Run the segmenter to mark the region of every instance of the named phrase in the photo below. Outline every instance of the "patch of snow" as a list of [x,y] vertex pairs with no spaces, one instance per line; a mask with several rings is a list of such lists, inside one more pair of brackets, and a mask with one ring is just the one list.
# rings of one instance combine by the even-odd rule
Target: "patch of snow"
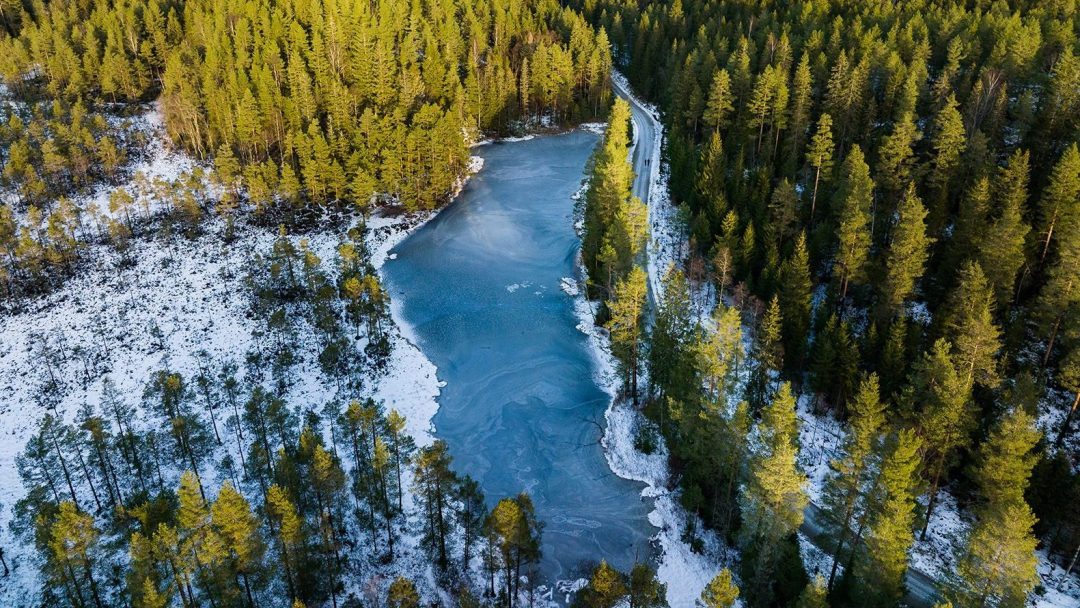
[[599,122],[593,122],[591,123],[583,123],[578,126],[580,130],[599,135],[603,135],[607,127],[607,123]]
[[932,316],[926,303],[921,301],[907,303],[907,317],[913,321],[924,326],[929,326],[932,321]]
[[567,277],[562,277],[560,280],[560,287],[568,296],[575,297],[581,293],[577,283],[573,278]]
[[[811,541],[804,533],[800,532],[797,534],[800,553],[806,572],[811,579],[818,575],[822,576],[827,578],[832,565],[832,558]],[[838,565],[838,575],[843,572],[843,565]]]
[[469,164],[467,169],[469,174],[475,174],[479,172],[483,168],[484,164],[484,160],[482,157],[475,155],[470,156]]
[[811,501],[820,506],[825,479],[830,470],[830,462],[842,456],[842,444],[846,434],[842,425],[829,413],[815,414],[813,410],[813,396],[804,394],[799,396],[797,404],[797,415],[799,419],[799,448],[798,463],[803,472],[807,475],[808,481],[806,488]]

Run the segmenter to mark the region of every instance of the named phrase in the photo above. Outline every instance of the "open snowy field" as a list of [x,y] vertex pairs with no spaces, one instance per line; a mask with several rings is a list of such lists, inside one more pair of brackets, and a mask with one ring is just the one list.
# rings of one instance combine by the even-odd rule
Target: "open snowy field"
[[[253,253],[266,253],[275,237],[266,229],[242,228],[234,241],[225,246],[218,226],[194,241],[183,237],[136,242],[128,254],[136,263],[121,265],[119,255],[104,246],[92,253],[97,267],[76,277],[52,294],[30,303],[25,311],[0,317],[0,424],[4,438],[0,445],[0,540],[14,575],[0,581],[0,605],[21,606],[38,583],[31,548],[14,539],[9,526],[14,505],[24,494],[14,460],[44,414],[51,411],[70,422],[83,404],[98,406],[102,395],[102,378],[107,376],[129,404],[136,405],[152,372],[167,367],[188,377],[198,372],[204,360],[243,362],[244,355],[253,345],[255,325],[251,319],[243,272]],[[431,443],[430,424],[439,391],[434,368],[401,332],[393,332],[391,361],[384,373],[374,378],[364,392],[407,417],[407,430],[420,446]],[[298,411],[320,408],[335,396],[334,384],[322,378],[316,362],[308,358],[299,364],[296,383],[288,390],[288,403]],[[376,263],[417,222],[415,218],[374,218],[369,232]],[[324,232],[306,236],[312,250],[325,260],[331,259],[341,235]],[[56,379],[60,390],[43,397],[41,388]],[[155,423],[142,411],[132,422],[135,426]]]

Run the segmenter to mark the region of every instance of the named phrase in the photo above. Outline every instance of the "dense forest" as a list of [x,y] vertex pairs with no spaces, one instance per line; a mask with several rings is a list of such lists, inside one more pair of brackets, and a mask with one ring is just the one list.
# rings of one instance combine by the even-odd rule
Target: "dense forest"
[[[633,227],[636,212],[624,163],[626,110],[616,107],[606,141],[622,153],[599,152],[594,164],[584,252],[594,293],[607,301],[599,320],[608,325],[629,398],[642,402],[671,450],[685,505],[741,549],[742,599],[754,605],[893,605],[904,599],[909,555],[916,538],[926,538],[943,494],[955,496],[972,521],[947,580],[938,580],[941,596],[959,606],[1022,606],[1037,582],[1035,546],[1074,571],[1080,546],[1080,482],[1075,418],[1080,396],[1080,22],[1073,2],[800,2],[580,0],[572,3],[612,37],[614,59],[636,88],[658,104],[666,127],[669,186],[690,245],[685,263],[669,269],[653,311]],[[847,432],[816,505],[831,535],[822,580],[808,582],[795,538],[809,500],[798,460],[800,409],[842,420]]]

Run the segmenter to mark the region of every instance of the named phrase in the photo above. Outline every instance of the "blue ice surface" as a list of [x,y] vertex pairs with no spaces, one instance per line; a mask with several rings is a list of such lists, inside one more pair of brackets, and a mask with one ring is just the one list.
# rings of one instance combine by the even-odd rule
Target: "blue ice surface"
[[595,134],[577,132],[481,147],[484,166],[454,202],[395,248],[396,258],[385,263],[384,274],[406,322],[414,327],[421,351],[438,367],[439,378],[447,383],[440,396],[435,435],[447,442],[457,471],[477,478],[489,504],[527,490],[544,525],[540,578],[548,583],[585,575],[581,567],[604,559],[623,571],[651,556],[648,538],[652,531],[646,516],[652,505],[639,495],[644,485],[616,477],[608,467],[598,440],[609,396],[595,383],[596,368],[585,335],[578,330],[572,299],[560,289],[560,278],[576,276],[575,257],[581,244],[573,228],[573,194],[579,189],[588,158],[598,139]]

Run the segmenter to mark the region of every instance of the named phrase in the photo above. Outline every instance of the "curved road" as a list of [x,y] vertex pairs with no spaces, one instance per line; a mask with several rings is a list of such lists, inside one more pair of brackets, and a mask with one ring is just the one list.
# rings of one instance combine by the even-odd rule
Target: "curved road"
[[[629,103],[632,113],[633,137],[630,156],[635,174],[632,193],[648,205],[648,220],[651,233],[656,233],[657,213],[650,202],[651,186],[659,172],[662,128],[657,117],[636,98],[620,77],[613,77],[611,81],[615,92]],[[909,566],[906,580],[908,591],[905,603],[913,608],[930,608],[940,599],[935,580],[930,576]],[[827,542],[822,513],[818,506],[812,503],[804,511],[804,521],[799,531],[817,547],[824,548]],[[659,279],[654,272],[648,272],[648,294],[650,319],[656,307],[656,293],[660,291]],[[652,239],[646,250],[646,257],[652,253]]]

